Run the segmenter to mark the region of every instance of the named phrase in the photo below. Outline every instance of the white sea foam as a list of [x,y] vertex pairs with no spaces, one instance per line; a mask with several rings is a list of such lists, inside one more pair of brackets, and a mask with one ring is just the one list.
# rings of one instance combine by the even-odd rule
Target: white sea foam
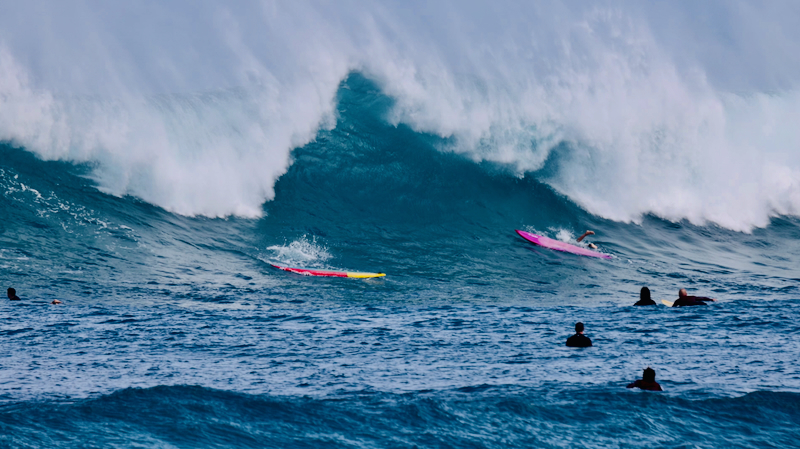
[[571,231],[564,229],[556,229],[555,232],[555,239],[565,242],[570,243],[574,243],[575,239],[574,235]]
[[290,149],[311,141],[319,128],[333,126],[336,87],[350,71],[362,71],[397,100],[390,120],[452,139],[448,148],[474,159],[501,162],[520,175],[542,168],[551,159],[546,182],[591,212],[610,219],[637,222],[645,213],[748,231],[777,214],[800,214],[800,133],[795,129],[800,117],[800,53],[796,52],[798,11],[773,3],[690,3],[647,4],[623,2],[537,4],[448,2],[239,3],[226,6],[205,2],[122,5],[104,3],[23,2],[7,5],[0,21],[0,139],[13,141],[45,158],[93,162],[100,187],[111,194],[131,194],[180,214],[259,216],[262,202],[273,197],[273,183],[288,168]]
[[286,245],[275,245],[267,248],[271,253],[268,260],[274,260],[278,261],[282,264],[293,266],[297,265],[304,266],[318,266],[333,257],[324,246],[318,243],[314,238],[310,239],[306,236],[305,236]]

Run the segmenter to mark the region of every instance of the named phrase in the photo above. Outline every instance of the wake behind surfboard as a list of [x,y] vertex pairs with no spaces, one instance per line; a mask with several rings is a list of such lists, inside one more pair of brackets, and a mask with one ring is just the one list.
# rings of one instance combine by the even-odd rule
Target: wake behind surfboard
[[519,235],[525,239],[535,244],[551,249],[584,256],[602,258],[607,259],[611,259],[611,256],[553,239],[519,230],[515,230]]
[[322,270],[298,268],[287,267],[269,264],[275,268],[298,274],[309,276],[337,277],[354,278],[365,278],[382,277],[386,275],[382,273],[352,272],[326,270]]

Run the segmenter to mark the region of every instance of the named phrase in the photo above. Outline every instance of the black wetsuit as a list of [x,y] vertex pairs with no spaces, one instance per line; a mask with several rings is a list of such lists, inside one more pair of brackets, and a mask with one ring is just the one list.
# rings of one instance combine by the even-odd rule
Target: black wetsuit
[[706,305],[705,301],[712,301],[711,298],[704,297],[688,296],[680,298],[674,302],[672,307],[697,306],[702,305]]
[[659,384],[654,381],[645,381],[641,379],[627,385],[627,388],[639,388],[643,390],[654,391],[663,391]]
[[634,306],[640,306],[657,305],[655,301],[651,299],[641,299],[635,303]]
[[19,301],[22,299],[15,295],[13,297],[9,298],[9,300],[14,301]]
[[571,347],[591,347],[592,343],[589,338],[581,334],[576,334],[570,337],[569,337],[566,343],[566,346]]

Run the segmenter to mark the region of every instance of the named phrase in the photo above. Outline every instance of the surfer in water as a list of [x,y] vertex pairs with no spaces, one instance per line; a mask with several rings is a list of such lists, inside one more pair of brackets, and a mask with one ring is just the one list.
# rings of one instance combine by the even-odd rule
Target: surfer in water
[[20,301],[21,299],[16,294],[16,290],[13,288],[8,288],[7,291],[7,295],[9,300],[14,301]]
[[566,342],[566,346],[571,347],[591,347],[592,343],[590,339],[583,334],[584,330],[584,325],[581,321],[575,324],[575,328],[576,334],[568,338]]
[[640,300],[635,303],[634,306],[641,306],[656,305],[655,301],[651,299],[650,291],[648,287],[642,287],[640,294]]
[[[594,235],[595,234],[592,230],[587,230],[585,233],[576,239],[577,242],[581,242],[584,238],[590,235]],[[593,249],[597,249],[597,246],[592,243],[588,243],[588,247]]]
[[696,306],[701,305],[706,305],[706,301],[716,301],[715,299],[704,297],[688,296],[687,290],[683,288],[679,290],[679,298],[673,303],[672,307]]
[[646,367],[643,372],[643,378],[636,381],[627,385],[627,388],[638,388],[643,390],[652,391],[663,391],[659,384],[655,381],[655,370],[649,367]]

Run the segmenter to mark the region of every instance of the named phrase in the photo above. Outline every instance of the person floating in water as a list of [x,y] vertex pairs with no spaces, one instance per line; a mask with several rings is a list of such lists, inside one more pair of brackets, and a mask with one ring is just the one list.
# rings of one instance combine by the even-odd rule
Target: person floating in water
[[592,343],[590,339],[583,334],[584,329],[584,325],[581,321],[575,324],[575,328],[576,334],[572,336],[567,339],[566,346],[571,347],[591,347]]
[[635,303],[634,306],[641,306],[656,305],[655,301],[651,299],[650,291],[648,287],[642,287],[640,293],[640,300]]
[[62,304],[61,300],[55,299],[49,304],[54,305]]
[[627,388],[638,388],[643,390],[652,391],[664,391],[661,387],[655,380],[656,371],[649,367],[648,367],[643,370],[643,378],[636,381],[627,385]]
[[687,290],[683,288],[679,290],[679,298],[673,303],[672,307],[696,306],[701,305],[706,305],[706,301],[716,301],[715,299],[704,297],[688,296]]
[[[584,234],[577,238],[577,242],[581,242],[584,238],[590,235],[594,235],[595,234],[592,230],[587,230]],[[592,243],[588,243],[588,247],[592,248],[593,249],[597,249],[597,246]]]
[[20,301],[21,299],[16,294],[16,290],[13,288],[8,288],[7,291],[7,295],[10,301]]

